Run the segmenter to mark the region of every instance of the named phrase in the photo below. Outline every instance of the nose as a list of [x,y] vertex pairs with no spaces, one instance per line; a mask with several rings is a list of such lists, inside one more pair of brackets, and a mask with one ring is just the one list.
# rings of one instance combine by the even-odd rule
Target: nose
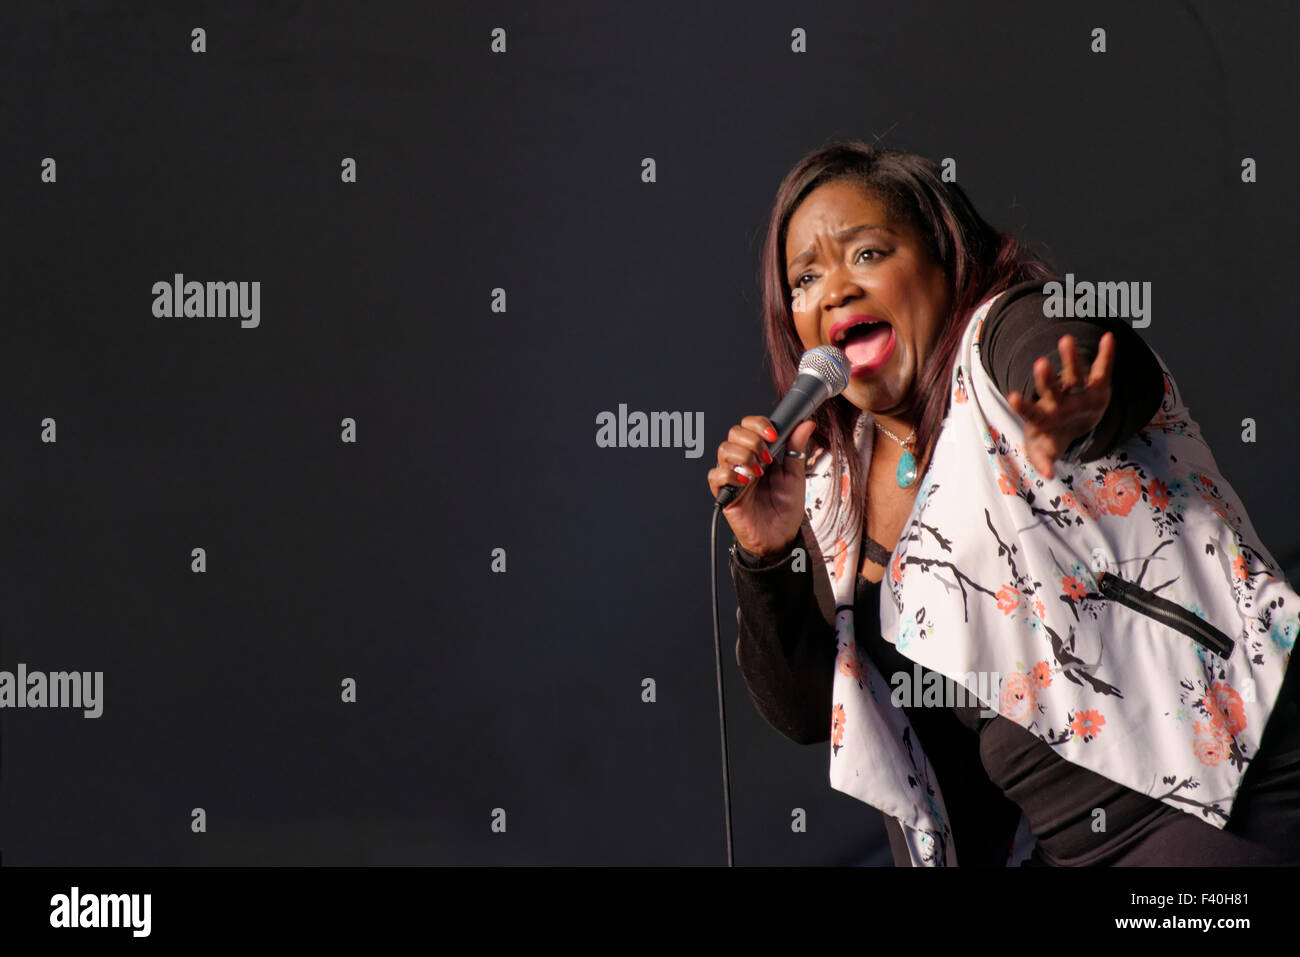
[[835,269],[827,275],[825,282],[825,294],[822,301],[823,307],[827,309],[836,309],[847,301],[862,294],[861,288],[847,270]]

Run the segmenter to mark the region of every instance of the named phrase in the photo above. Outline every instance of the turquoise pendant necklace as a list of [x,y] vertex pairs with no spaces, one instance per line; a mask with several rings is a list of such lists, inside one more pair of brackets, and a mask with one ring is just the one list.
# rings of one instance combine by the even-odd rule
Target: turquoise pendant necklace
[[902,446],[903,452],[898,464],[896,475],[897,484],[901,488],[908,488],[917,479],[917,467],[915,458],[906,446],[915,438],[915,430],[905,439],[900,439],[873,418],[876,427]]

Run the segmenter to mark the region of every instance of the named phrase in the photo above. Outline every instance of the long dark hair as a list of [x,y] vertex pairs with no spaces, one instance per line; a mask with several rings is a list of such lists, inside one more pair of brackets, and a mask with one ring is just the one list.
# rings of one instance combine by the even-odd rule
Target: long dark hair
[[[918,463],[925,462],[949,409],[951,371],[965,326],[974,309],[988,297],[1022,281],[1056,279],[1056,269],[1014,236],[1000,233],[981,217],[959,185],[943,181],[938,165],[921,156],[848,139],[826,144],[802,158],[785,177],[776,194],[768,224],[759,273],[766,354],[777,396],[783,396],[794,382],[804,348],[794,327],[785,262],[786,232],[793,212],[811,191],[829,182],[847,180],[865,189],[895,217],[910,222],[948,278],[951,308],[915,386],[913,407],[918,413],[916,455]],[[866,477],[853,441],[853,429],[861,411],[841,394],[820,406],[813,418],[817,425],[810,443],[832,450],[834,474],[839,474],[845,459],[849,462],[851,517],[860,523]],[[840,495],[832,494],[838,518]]]

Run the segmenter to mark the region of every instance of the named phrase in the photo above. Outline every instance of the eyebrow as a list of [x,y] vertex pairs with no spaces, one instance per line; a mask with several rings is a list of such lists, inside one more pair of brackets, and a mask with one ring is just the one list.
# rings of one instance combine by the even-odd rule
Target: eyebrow
[[[868,224],[860,224],[845,229],[834,235],[835,240],[842,243],[850,238],[867,231],[881,231],[896,235],[895,231],[883,226]],[[809,247],[790,262],[786,272],[792,271],[815,257],[815,247]]]

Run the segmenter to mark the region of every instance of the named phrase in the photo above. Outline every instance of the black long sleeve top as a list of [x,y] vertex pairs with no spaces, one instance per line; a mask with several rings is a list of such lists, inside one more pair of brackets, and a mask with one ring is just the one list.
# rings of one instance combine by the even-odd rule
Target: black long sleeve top
[[[1038,843],[1037,860],[1062,865],[1103,864],[1118,859],[1155,831],[1188,815],[1062,759],[1048,744],[1003,716],[981,718],[978,707],[904,709],[933,767],[946,803],[960,864],[978,866],[1004,866],[1023,810]],[[791,570],[793,549],[804,544],[802,531],[786,549],[764,559],[736,547],[730,567],[738,601],[737,660],[756,708],[774,729],[800,744],[828,741],[836,651],[835,629],[818,608],[811,575]],[[1055,372],[1061,368],[1056,344],[1063,334],[1072,334],[1085,370],[1096,355],[1101,335],[1109,329],[1117,337],[1111,402],[1082,457],[1088,461],[1102,456],[1138,432],[1160,408],[1164,377],[1151,351],[1128,324],[1117,320],[1045,320],[1041,282],[1028,282],[1012,288],[990,311],[981,334],[983,364],[997,387],[1036,399],[1031,366],[1040,355],[1050,356]],[[855,599],[855,630],[862,653],[883,673],[912,672],[915,665],[879,634],[879,585],[859,576]],[[1300,764],[1300,713],[1294,681],[1287,681],[1257,761],[1263,765],[1253,780],[1270,768]],[[910,865],[897,822],[884,815],[893,855],[898,866]],[[1097,807],[1106,810],[1106,830],[1094,831]],[[944,678],[945,698],[952,680]]]

